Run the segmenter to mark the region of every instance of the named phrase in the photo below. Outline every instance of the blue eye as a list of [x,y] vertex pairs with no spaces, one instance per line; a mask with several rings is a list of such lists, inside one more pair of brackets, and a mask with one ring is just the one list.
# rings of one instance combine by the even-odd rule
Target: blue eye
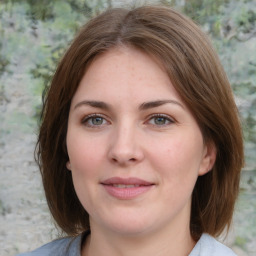
[[86,117],[82,120],[82,122],[83,124],[89,127],[94,127],[101,126],[107,124],[107,120],[104,118],[98,115],[90,115]]
[[92,117],[91,120],[90,120],[93,125],[102,125],[104,121],[105,120],[101,117]]
[[160,126],[168,125],[169,124],[174,123],[174,121],[170,118],[164,115],[154,115],[156,116],[152,116],[149,120],[149,123],[153,125]]

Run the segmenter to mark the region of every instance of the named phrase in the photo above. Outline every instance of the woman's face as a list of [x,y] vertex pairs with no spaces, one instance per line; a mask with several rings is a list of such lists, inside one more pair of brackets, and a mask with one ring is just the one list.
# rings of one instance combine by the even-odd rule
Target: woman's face
[[92,229],[100,229],[128,235],[141,234],[163,230],[189,231],[191,196],[197,177],[206,173],[212,167],[215,157],[215,150],[211,147],[204,144],[202,134],[196,121],[177,93],[161,65],[144,53],[135,49],[122,47],[113,49],[97,57],[86,71],[72,100],[68,122],[67,145],[69,160],[67,166],[71,171],[76,192],[83,206],[89,214]]

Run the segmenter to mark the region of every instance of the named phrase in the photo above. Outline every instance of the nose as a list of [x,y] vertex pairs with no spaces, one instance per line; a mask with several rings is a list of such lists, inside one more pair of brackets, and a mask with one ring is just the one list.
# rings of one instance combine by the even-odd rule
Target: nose
[[114,132],[111,136],[111,142],[109,147],[108,156],[109,160],[113,163],[124,166],[133,164],[138,163],[142,161],[144,157],[143,149],[142,149],[140,133],[139,134],[138,128],[129,126],[128,125],[124,125],[121,127],[116,128]]

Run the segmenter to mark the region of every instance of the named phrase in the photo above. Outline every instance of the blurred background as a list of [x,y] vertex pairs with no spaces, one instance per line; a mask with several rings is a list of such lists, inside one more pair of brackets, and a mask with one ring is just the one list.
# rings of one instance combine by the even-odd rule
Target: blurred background
[[41,93],[51,78],[59,59],[67,48],[80,26],[96,14],[109,7],[124,5],[131,6],[146,3],[163,3],[174,7],[194,19],[210,37],[220,57],[232,85],[240,112],[244,132],[246,159],[246,165],[242,173],[241,188],[240,196],[236,208],[233,225],[229,235],[224,242],[233,248],[239,256],[256,256],[256,0],[197,0],[129,1],[101,0],[68,0],[64,1],[34,0],[0,0],[0,256],[7,256],[14,255],[20,252],[31,250],[55,238],[59,235],[49,214],[42,189],[40,175],[37,167],[34,162],[33,155],[41,106]]

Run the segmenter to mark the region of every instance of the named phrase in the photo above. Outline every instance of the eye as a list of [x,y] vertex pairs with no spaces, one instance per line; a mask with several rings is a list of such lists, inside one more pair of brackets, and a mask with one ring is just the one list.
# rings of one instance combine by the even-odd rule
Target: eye
[[100,115],[97,114],[87,115],[82,121],[82,125],[83,124],[88,127],[100,127],[105,125],[109,123],[105,118]]
[[154,115],[150,117],[148,123],[152,125],[159,126],[163,126],[168,125],[175,122],[174,121],[174,120],[168,116],[161,114],[156,114],[158,115]]

